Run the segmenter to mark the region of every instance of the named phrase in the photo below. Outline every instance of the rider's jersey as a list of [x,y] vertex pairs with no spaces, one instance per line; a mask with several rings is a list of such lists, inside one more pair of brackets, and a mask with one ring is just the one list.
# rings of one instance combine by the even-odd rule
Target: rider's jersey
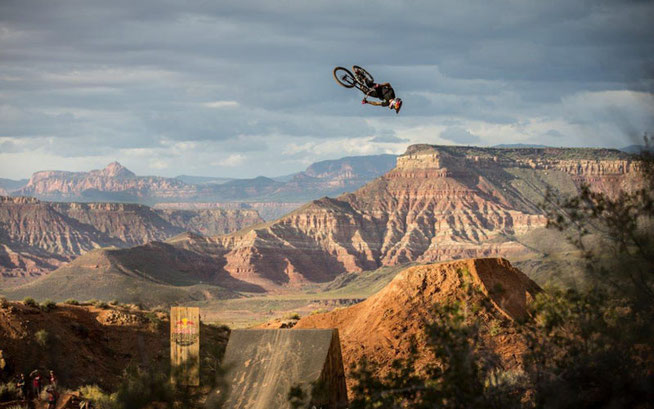
[[384,86],[380,86],[376,88],[373,88],[374,92],[370,95],[382,100],[382,106],[388,106],[391,99],[394,99],[395,97],[394,91],[392,87],[388,85]]

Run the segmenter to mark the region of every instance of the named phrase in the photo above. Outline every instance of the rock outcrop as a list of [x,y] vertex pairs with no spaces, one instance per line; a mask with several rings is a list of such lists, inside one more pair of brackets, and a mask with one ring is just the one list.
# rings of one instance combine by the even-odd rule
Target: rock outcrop
[[[423,332],[426,324],[432,322],[433,304],[442,304],[459,300],[469,307],[482,301],[479,296],[470,295],[465,288],[470,283],[494,305],[490,310],[479,309],[474,315],[486,323],[496,320],[497,334],[485,334],[485,345],[499,354],[506,370],[516,368],[520,363],[520,354],[523,348],[523,339],[510,327],[509,322],[525,317],[527,302],[541,290],[534,282],[504,259],[490,258],[486,259],[472,259],[413,267],[400,272],[384,289],[359,304],[343,309],[302,317],[292,329],[323,328],[337,328],[340,332],[345,368],[349,375],[351,365],[360,363],[363,358],[380,365],[378,375],[387,370],[394,359],[408,357],[412,336],[416,339],[420,347],[424,348]],[[348,375],[348,388],[353,386],[352,379]],[[428,358],[422,354],[423,360]]]

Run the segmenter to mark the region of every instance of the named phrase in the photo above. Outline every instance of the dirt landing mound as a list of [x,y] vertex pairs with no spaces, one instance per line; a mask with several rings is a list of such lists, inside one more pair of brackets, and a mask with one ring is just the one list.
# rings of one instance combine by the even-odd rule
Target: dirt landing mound
[[[479,316],[487,324],[496,326],[496,330],[485,335],[485,345],[501,357],[505,368],[513,368],[520,364],[519,356],[523,344],[521,338],[512,328],[511,322],[525,315],[527,302],[539,289],[538,285],[504,259],[498,258],[464,260],[413,267],[402,271],[381,291],[363,302],[348,308],[302,318],[293,328],[338,328],[340,334],[346,373],[350,373],[350,366],[359,362],[364,357],[386,368],[394,359],[406,356],[409,350],[411,336],[416,336],[420,347],[425,319],[429,321],[429,314],[433,305],[457,299],[470,303],[479,301],[466,296],[464,289],[465,283],[471,280],[492,303],[495,308],[489,312],[479,311]],[[348,388],[352,387],[352,381],[348,375]]]

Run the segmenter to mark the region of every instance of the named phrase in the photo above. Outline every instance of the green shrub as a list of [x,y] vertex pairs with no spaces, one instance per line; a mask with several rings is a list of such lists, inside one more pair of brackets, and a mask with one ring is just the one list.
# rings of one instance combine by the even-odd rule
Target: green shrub
[[313,311],[312,311],[310,315],[320,314],[328,312],[328,310],[324,309],[318,309]]
[[99,301],[96,299],[90,299],[82,303],[85,305],[96,305]]
[[23,304],[27,306],[34,307],[38,307],[38,305],[34,298],[30,297],[25,297],[23,300]]
[[2,296],[1,298],[0,296],[0,307],[5,308],[9,305],[7,300],[6,297]]
[[107,302],[98,302],[95,304],[94,305],[98,308],[105,309],[109,308],[109,304],[105,303]]
[[20,392],[12,381],[8,383],[0,383],[0,402],[5,402],[20,399]]
[[145,317],[153,328],[156,329],[160,329],[163,324],[163,322],[158,316],[155,312],[148,312],[144,314]]
[[298,320],[300,319],[300,315],[296,312],[292,313],[290,313],[285,316],[284,318],[290,320]]
[[488,328],[489,334],[492,336],[496,336],[500,334],[501,330],[501,323],[497,320],[493,320],[490,324]]
[[109,303],[110,305],[115,306],[119,306],[120,304],[120,302],[116,299],[109,301]]
[[72,305],[79,305],[80,303],[76,300],[71,298],[64,301],[65,304]]
[[92,402],[96,408],[101,409],[107,409],[115,407],[115,396],[105,393],[99,386],[95,385],[86,385],[81,387],[80,387],[78,391],[81,398]]
[[48,312],[56,308],[56,304],[54,301],[50,300],[45,300],[40,306],[41,310]]
[[48,345],[50,336],[48,332],[44,329],[41,329],[34,334],[34,338],[37,343],[38,344],[42,347],[46,347]]

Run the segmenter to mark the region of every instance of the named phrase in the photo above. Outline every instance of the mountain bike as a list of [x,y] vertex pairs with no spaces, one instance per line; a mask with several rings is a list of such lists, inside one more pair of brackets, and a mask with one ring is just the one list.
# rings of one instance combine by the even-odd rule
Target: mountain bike
[[333,71],[334,79],[342,86],[346,88],[356,88],[363,92],[366,96],[372,91],[368,84],[374,84],[374,77],[362,67],[355,65],[351,67],[353,72],[343,67],[335,67]]

